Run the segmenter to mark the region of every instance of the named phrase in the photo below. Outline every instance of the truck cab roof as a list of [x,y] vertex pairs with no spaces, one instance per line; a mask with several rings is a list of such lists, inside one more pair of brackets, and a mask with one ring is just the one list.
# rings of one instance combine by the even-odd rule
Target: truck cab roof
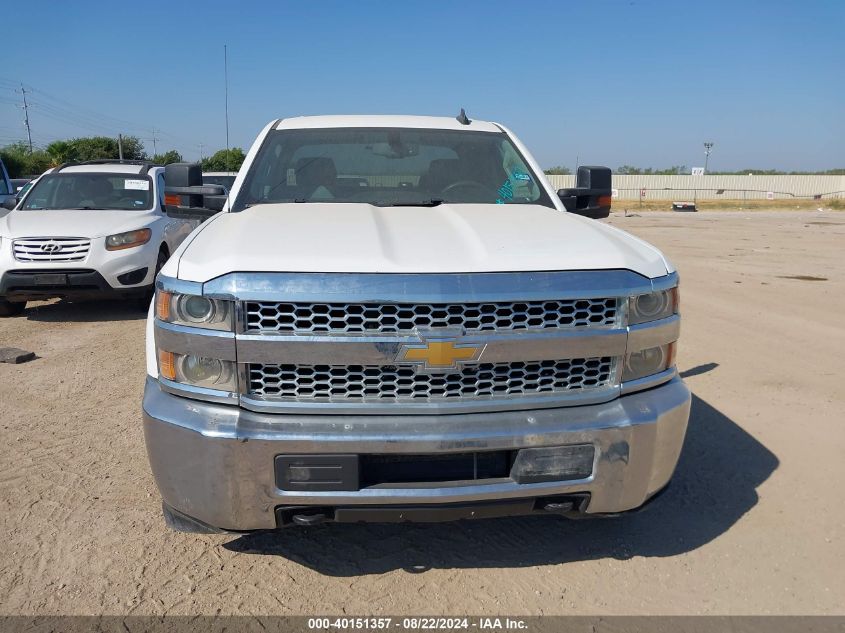
[[117,173],[138,174],[147,173],[154,168],[160,166],[150,163],[135,162],[131,163],[117,161],[111,162],[97,161],[88,163],[71,164],[51,171],[55,172],[60,170],[63,173]]
[[305,116],[286,118],[277,121],[273,129],[278,130],[295,129],[338,128],[360,127],[365,128],[406,128],[456,130],[466,130],[488,132],[503,132],[502,128],[497,123],[477,120],[472,120],[467,124],[463,124],[454,117],[445,117],[406,115],[321,115],[317,116]]

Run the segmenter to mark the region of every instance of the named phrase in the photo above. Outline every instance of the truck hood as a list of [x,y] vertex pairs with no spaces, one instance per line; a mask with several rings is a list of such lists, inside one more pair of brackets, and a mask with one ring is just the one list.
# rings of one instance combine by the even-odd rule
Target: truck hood
[[0,235],[10,238],[37,237],[77,237],[96,238],[145,227],[157,217],[152,211],[112,210],[14,210],[0,218]]
[[539,205],[462,204],[432,207],[378,207],[368,204],[347,203],[261,204],[236,213],[223,213],[201,228],[179,258],[178,275],[181,279],[204,282],[230,272],[322,272],[415,273],[542,271],[611,269],[628,269],[652,278],[667,274],[667,265],[659,251],[628,234],[601,223]]

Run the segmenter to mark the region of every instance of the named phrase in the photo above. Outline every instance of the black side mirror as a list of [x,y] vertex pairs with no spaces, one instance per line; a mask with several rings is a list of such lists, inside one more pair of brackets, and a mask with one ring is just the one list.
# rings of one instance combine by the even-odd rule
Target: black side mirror
[[577,171],[576,188],[560,189],[557,193],[567,211],[595,219],[605,218],[609,216],[612,197],[612,174],[610,168],[597,166],[580,166]]
[[172,163],[165,166],[165,194],[166,212],[169,217],[188,219],[206,219],[219,212],[223,209],[226,199],[226,189],[219,185],[202,185],[202,169],[199,164],[185,163]]
[[212,210],[218,212],[222,211],[228,198],[228,197],[225,193],[221,195],[208,195],[204,196],[204,205],[207,209]]
[[13,210],[17,205],[19,201],[18,201],[17,197],[13,196],[8,196],[3,200],[2,205],[3,208],[9,210]]

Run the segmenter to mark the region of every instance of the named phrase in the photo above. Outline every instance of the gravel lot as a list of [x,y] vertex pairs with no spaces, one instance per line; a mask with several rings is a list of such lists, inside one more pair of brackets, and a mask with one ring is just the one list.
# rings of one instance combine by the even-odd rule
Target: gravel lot
[[0,345],[34,350],[39,358],[25,365],[0,365],[0,614],[421,614],[682,614],[686,613],[773,614],[844,613],[845,566],[843,484],[845,473],[845,397],[841,365],[845,342],[845,212],[710,213],[651,213],[626,217],[616,213],[610,222],[658,245],[674,260],[681,274],[684,323],[678,364],[695,395],[690,430],[672,489],[649,512],[616,520],[568,521],[546,517],[455,524],[328,526],[244,537],[168,533],[161,518],[158,494],[148,468],[140,420],[143,377],[143,315],[119,304],[50,302],[32,305],[22,317],[0,320]]

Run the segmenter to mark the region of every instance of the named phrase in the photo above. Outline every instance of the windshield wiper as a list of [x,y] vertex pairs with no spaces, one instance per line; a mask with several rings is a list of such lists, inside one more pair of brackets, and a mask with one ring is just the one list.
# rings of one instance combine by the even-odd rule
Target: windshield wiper
[[81,206],[79,207],[73,207],[69,209],[71,210],[105,210],[107,209],[103,207]]
[[446,200],[438,199],[432,199],[428,200],[403,202],[395,202],[384,204],[378,204],[375,206],[389,206],[394,207],[398,206],[421,207],[435,207],[443,204]]
[[261,201],[246,203],[243,208],[245,209],[250,208],[256,206],[274,204],[301,203],[305,203],[309,201],[304,198],[294,198],[296,199],[284,200]]

